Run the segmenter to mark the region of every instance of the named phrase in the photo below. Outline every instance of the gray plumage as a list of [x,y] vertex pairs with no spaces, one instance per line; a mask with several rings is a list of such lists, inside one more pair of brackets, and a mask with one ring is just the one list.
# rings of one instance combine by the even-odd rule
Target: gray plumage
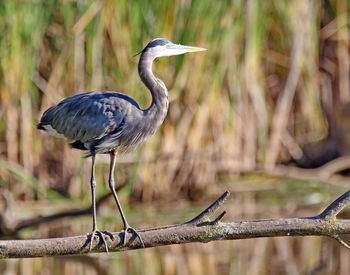
[[114,170],[116,152],[120,149],[135,145],[142,142],[156,131],[164,120],[168,109],[168,91],[163,82],[155,77],[152,72],[152,65],[154,58],[206,50],[202,48],[178,45],[162,38],[158,38],[151,41],[141,52],[138,68],[140,78],[152,94],[152,102],[149,108],[142,110],[134,100],[126,95],[115,92],[92,92],[75,95],[67,98],[45,111],[37,128],[54,135],[65,137],[70,145],[74,148],[82,150],[88,150],[87,156],[92,156],[92,171],[91,184],[93,207],[93,231],[90,237],[90,251],[95,234],[100,236],[105,245],[107,253],[108,250],[104,235],[112,236],[109,232],[97,230],[96,219],[95,192],[95,178],[94,174],[96,154],[106,153],[110,154],[111,162],[109,177],[109,185],[116,202],[124,224],[124,245],[126,241],[126,233],[133,232],[138,238],[143,246],[143,242],[138,232],[128,225],[115,191],[113,174]]
[[[45,112],[38,127],[45,129],[49,124],[58,134],[62,134],[72,146],[79,149],[88,150],[94,153],[108,153],[112,150],[118,149],[123,146],[125,147],[136,144],[146,137],[143,130],[146,111],[140,109],[137,103],[131,98],[119,93],[113,92],[92,92],[73,96],[65,99],[55,106],[52,107]],[[127,133],[132,130],[134,132],[133,139]]]

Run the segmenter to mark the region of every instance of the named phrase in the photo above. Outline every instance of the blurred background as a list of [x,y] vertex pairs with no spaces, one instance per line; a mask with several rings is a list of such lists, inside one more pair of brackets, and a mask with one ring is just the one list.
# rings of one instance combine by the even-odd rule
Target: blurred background
[[[223,220],[231,221],[316,215],[334,199],[350,188],[350,157],[349,20],[350,4],[347,0],[269,1],[241,0],[224,1],[194,0],[135,1],[117,0],[18,0],[0,2],[0,234],[3,239],[49,238],[84,234],[92,230],[90,184],[90,159],[83,159],[80,151],[70,149],[66,143],[35,129],[42,112],[65,97],[84,91],[109,90],[124,92],[135,99],[142,108],[149,107],[151,96],[139,79],[137,71],[138,57],[132,57],[153,38],[164,37],[176,43],[207,48],[205,53],[158,59],[153,66],[154,73],[168,86],[170,101],[169,113],[163,125],[146,143],[119,156],[116,171],[116,183],[122,187],[118,193],[130,224],[136,228],[181,223],[192,218],[227,189],[233,193],[223,208],[229,212]],[[292,238],[288,237],[182,245],[103,255],[4,260],[0,261],[1,274],[301,274],[348,274],[350,267],[350,253],[333,240],[319,237]],[[106,184],[109,166],[109,156],[98,155],[97,163],[98,228],[119,231],[122,223]],[[350,217],[346,210],[342,217]]]

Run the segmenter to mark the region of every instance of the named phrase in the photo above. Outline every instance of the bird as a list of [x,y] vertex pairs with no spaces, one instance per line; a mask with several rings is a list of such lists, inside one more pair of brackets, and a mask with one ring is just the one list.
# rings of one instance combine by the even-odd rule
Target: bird
[[96,186],[95,173],[95,159],[97,154],[110,154],[110,163],[108,184],[118,208],[123,224],[123,246],[127,244],[127,234],[135,234],[144,248],[145,246],[143,240],[138,232],[128,223],[123,211],[115,189],[114,171],[115,167],[117,152],[143,142],[157,130],[163,122],[167,114],[169,102],[167,88],[161,80],[155,77],[152,71],[152,64],[155,59],[161,57],[179,55],[190,52],[198,52],[207,50],[203,48],[176,44],[164,38],[157,38],[150,41],[139,54],[138,71],[141,80],[151,93],[152,101],[149,107],[145,109],[141,109],[135,100],[123,93],[108,91],[103,92],[95,91],[73,95],[64,99],[44,112],[37,126],[38,130],[43,130],[51,135],[64,138],[72,148],[86,151],[85,157],[92,157],[90,184],[91,188],[92,204],[93,228],[91,234],[88,234],[89,249],[91,253],[93,240],[98,236],[108,252],[108,248],[105,236],[113,239],[113,235],[107,231],[102,231],[97,228],[96,215],[96,205],[95,190]]

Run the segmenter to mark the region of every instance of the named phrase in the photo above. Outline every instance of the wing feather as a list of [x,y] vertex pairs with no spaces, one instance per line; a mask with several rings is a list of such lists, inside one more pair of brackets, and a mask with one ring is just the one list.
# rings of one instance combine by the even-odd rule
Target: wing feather
[[115,130],[122,132],[124,123],[123,121],[128,109],[128,105],[133,105],[139,108],[136,102],[130,98],[122,94],[116,93],[111,93],[92,92],[69,97],[63,100],[57,105],[50,108],[44,113],[37,128],[45,128],[45,125],[49,125],[59,134],[61,134],[71,142],[79,141],[83,143],[101,139],[107,135],[116,135]]

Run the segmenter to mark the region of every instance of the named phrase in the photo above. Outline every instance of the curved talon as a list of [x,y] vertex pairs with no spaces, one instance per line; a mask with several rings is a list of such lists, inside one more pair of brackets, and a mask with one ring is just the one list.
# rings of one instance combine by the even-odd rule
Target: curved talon
[[111,239],[112,240],[114,239],[113,235],[109,232],[107,231],[93,230],[91,234],[89,234],[90,241],[89,252],[93,251],[92,250],[92,244],[95,236],[98,235],[100,239],[100,243],[102,241],[104,244],[107,255],[109,251],[108,249],[108,246],[106,240],[104,236],[105,235],[109,236]]
[[100,232],[102,232],[102,233],[109,236],[112,241],[114,240],[114,237],[112,233],[106,230]]
[[138,237],[143,248],[145,248],[145,246],[143,240],[140,235],[134,228],[128,226],[122,231],[124,232],[124,236],[123,245],[125,246],[127,242],[127,233],[133,233]]

